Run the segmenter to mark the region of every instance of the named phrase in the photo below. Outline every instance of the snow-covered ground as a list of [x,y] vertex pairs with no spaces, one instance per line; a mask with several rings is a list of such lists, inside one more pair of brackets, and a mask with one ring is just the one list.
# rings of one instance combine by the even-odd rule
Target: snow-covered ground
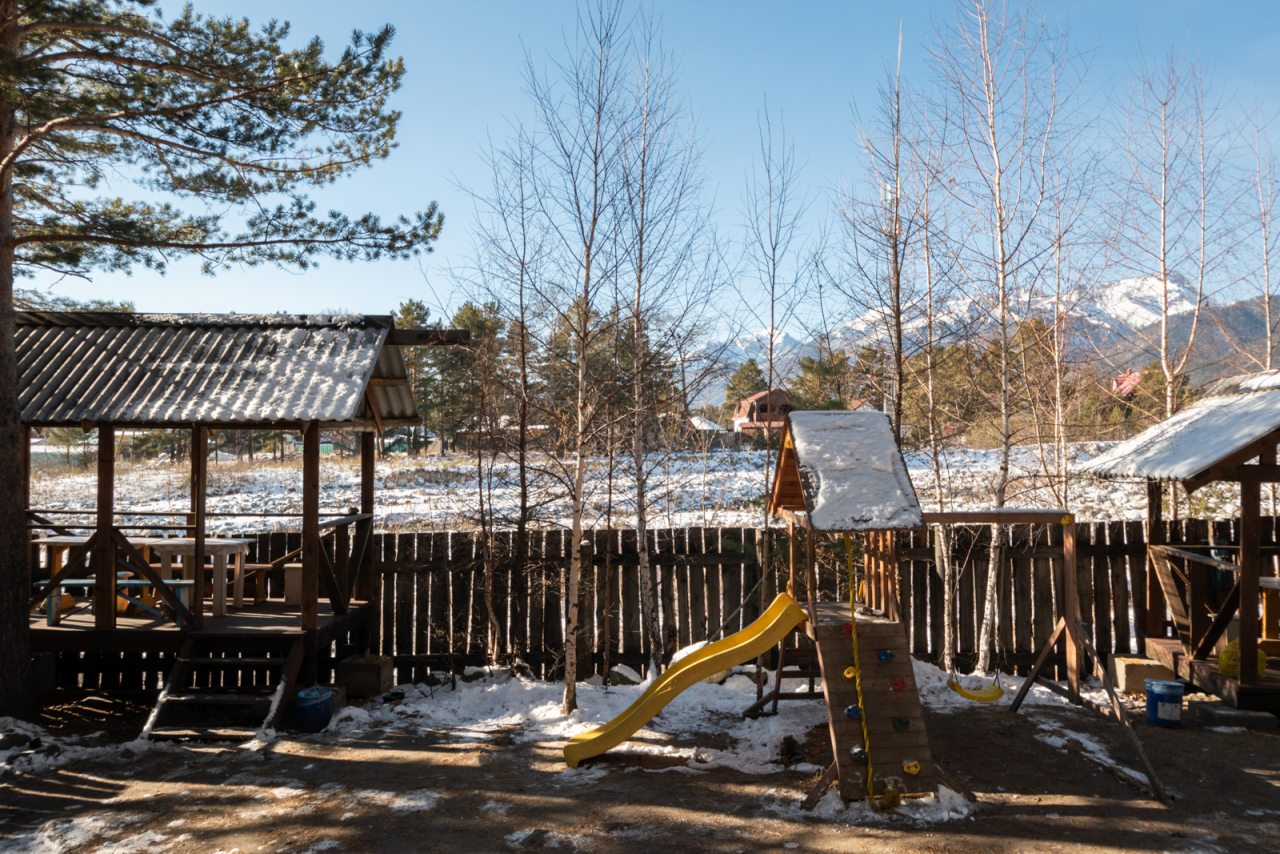
[[[481,744],[510,739],[556,753],[566,738],[609,722],[640,696],[646,684],[603,687],[598,679],[578,685],[579,710],[567,715],[560,710],[562,685],[517,677],[506,671],[473,669],[454,688],[404,684],[376,702],[341,710],[324,733],[306,738],[337,748],[372,743],[390,737],[422,737],[432,743]],[[720,684],[699,683],[681,694],[627,744],[626,750],[676,760],[660,772],[698,775],[722,767],[758,777],[790,772],[817,773],[818,765],[784,765],[785,742],[826,724],[821,702],[783,703],[777,715],[745,720],[740,712],[755,699],[755,684],[743,668]],[[94,761],[132,763],[142,753],[182,753],[190,747],[141,741],[105,746],[96,735],[61,740],[32,725],[0,717],[0,777],[11,771],[40,775],[64,765]],[[834,792],[827,795],[814,813],[801,813],[797,791],[780,785],[766,810],[784,818],[809,816],[856,825],[904,821],[928,825],[967,817],[973,805],[945,787],[936,797],[906,802],[891,814],[877,813],[864,803],[843,804]],[[1025,703],[1060,708],[1064,714],[1039,716],[1037,738],[1054,748],[1075,751],[1116,773],[1141,781],[1141,775],[1116,761],[1098,741],[1071,727],[1072,709],[1059,695],[1033,684]],[[947,687],[948,675],[931,664],[915,661],[914,669],[922,703],[944,714],[974,707]],[[562,768],[558,774],[562,786],[593,786],[610,774],[626,772],[618,767],[603,764],[577,769]],[[276,736],[266,731],[240,748],[249,751],[268,749]],[[1005,697],[995,705],[1007,705],[1021,683],[1017,677],[1004,676]],[[430,793],[399,793],[389,808]],[[1085,692],[1094,702],[1105,699],[1097,688]],[[964,677],[977,688],[981,677]],[[48,850],[71,850],[57,845]]]
[[[766,490],[763,450],[724,451],[653,454],[648,465],[651,527],[760,525],[762,521],[762,497]],[[376,472],[378,525],[387,529],[458,530],[475,526],[479,517],[480,482],[474,461],[463,456],[411,458],[400,454],[378,462]],[[297,528],[297,519],[254,518],[253,513],[301,512],[301,476],[298,462],[255,462],[211,464],[208,509],[213,513],[245,513],[240,517],[214,516],[211,529],[222,532]],[[116,506],[139,511],[184,513],[188,505],[188,468],[158,462],[119,465]],[[992,450],[958,448],[948,451],[943,461],[943,491],[948,509],[981,509],[990,507],[999,458]],[[628,461],[616,460],[612,470],[604,457],[592,459],[587,482],[590,526],[634,526],[634,472]],[[1101,481],[1080,475],[1069,479],[1067,502],[1081,520],[1142,519],[1145,497],[1143,485],[1135,482]],[[45,469],[33,474],[32,507],[54,509],[84,509],[92,506],[95,476],[92,469]],[[568,526],[567,462],[540,457],[531,471],[530,493],[537,525]],[[1056,507],[1062,503],[1048,484],[1034,448],[1020,448],[1013,454],[1009,506]],[[327,457],[321,464],[322,509],[340,513],[359,504],[359,470],[356,461]],[[518,469],[512,462],[498,461],[483,481],[485,506],[492,508],[500,526],[513,524],[519,501]],[[907,466],[924,508],[937,508],[937,490],[930,460],[925,454],[907,453]],[[1191,513],[1231,513],[1232,497],[1210,486],[1196,494]],[[1107,447],[1104,443],[1073,446],[1071,466],[1077,468]]]

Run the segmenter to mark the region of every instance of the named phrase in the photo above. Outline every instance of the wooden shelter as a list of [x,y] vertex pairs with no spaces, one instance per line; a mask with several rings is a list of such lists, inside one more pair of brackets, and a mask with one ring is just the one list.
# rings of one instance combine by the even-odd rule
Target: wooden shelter
[[[1262,483],[1280,483],[1277,449],[1280,438],[1280,370],[1224,378],[1209,388],[1205,397],[1168,419],[1119,444],[1089,463],[1084,470],[1103,478],[1144,480],[1147,493],[1147,597],[1137,610],[1136,619],[1145,653],[1202,689],[1213,692],[1240,708],[1280,710],[1280,673],[1257,666],[1259,649],[1274,661],[1280,654],[1280,580],[1277,576],[1277,553],[1260,548]],[[1178,484],[1189,494],[1215,481],[1239,485],[1239,522],[1232,542],[1170,544],[1164,520],[1165,485]],[[1240,650],[1239,676],[1220,674],[1216,654],[1233,622],[1237,621]]]
[[[187,315],[31,312],[17,315],[16,341],[19,364],[19,406],[28,448],[32,431],[50,427],[77,427],[97,432],[96,506],[80,510],[28,511],[29,527],[47,542],[65,545],[65,559],[35,564],[31,630],[34,650],[53,653],[72,671],[91,655],[175,656],[179,667],[196,644],[202,648],[201,660],[242,652],[235,640],[286,638],[293,644],[292,672],[314,673],[316,651],[331,642],[364,646],[376,607],[377,586],[369,551],[374,509],[374,436],[389,426],[421,423],[399,347],[465,342],[465,331],[396,329],[391,316],[267,315]],[[296,518],[301,528],[300,548],[269,565],[239,569],[238,586],[247,571],[256,575],[255,602],[234,612],[207,614],[205,558],[215,550],[207,533],[208,439],[210,429],[298,430],[303,436],[301,514],[262,512],[242,515]],[[116,438],[119,430],[176,428],[190,432],[190,502],[184,513],[147,513],[116,507]],[[360,433],[360,507],[325,511],[320,508],[320,430],[350,430]],[[53,609],[64,581],[92,591],[92,611],[56,621],[35,614],[46,599]],[[117,599],[130,596],[130,585],[147,588],[164,605],[141,617],[118,615]],[[273,600],[264,595],[266,575],[294,572],[301,582],[295,602]],[[184,554],[186,580],[169,578],[146,555],[152,548]],[[181,540],[129,538],[139,529],[184,534]],[[215,567],[215,583],[225,588],[225,560]],[[73,673],[59,677],[62,684],[74,684]],[[218,638],[232,644],[219,653]]]

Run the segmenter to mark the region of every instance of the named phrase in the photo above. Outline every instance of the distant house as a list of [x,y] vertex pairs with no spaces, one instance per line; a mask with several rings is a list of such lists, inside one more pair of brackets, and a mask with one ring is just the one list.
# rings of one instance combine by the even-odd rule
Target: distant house
[[786,415],[792,410],[787,391],[776,388],[759,392],[741,400],[735,409],[733,420],[733,429],[735,433],[750,436],[774,435],[784,427]]

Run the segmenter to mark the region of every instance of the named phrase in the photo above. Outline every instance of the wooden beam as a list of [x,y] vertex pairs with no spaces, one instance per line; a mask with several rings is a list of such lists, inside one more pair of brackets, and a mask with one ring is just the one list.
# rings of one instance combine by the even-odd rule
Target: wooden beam
[[110,424],[100,424],[98,429],[97,501],[96,506],[96,537],[94,553],[94,621],[96,630],[110,630],[116,627],[115,592],[116,546],[112,533],[114,521],[115,443],[115,427]]
[[[1162,588],[1152,563],[1153,557],[1148,553],[1147,564],[1146,603],[1146,624],[1138,634],[1148,637],[1165,637],[1166,609]],[[1148,547],[1163,545],[1165,541],[1165,531],[1163,521],[1163,489],[1160,481],[1152,479],[1147,481],[1147,541]]]
[[204,561],[206,546],[208,442],[209,427],[201,425],[193,425],[191,443],[191,520],[193,541],[192,568],[193,587],[191,601],[192,628],[203,627],[204,603]]
[[1257,683],[1259,676],[1256,658],[1259,629],[1259,575],[1261,556],[1259,551],[1261,530],[1260,511],[1260,484],[1256,482],[1245,482],[1240,485],[1241,504],[1239,561],[1242,569],[1239,578],[1240,685],[1251,685]]
[[303,468],[303,491],[301,607],[302,629],[310,633],[316,629],[318,622],[318,595],[321,546],[319,528],[319,426],[313,422],[304,431]]
[[470,343],[471,335],[469,331],[464,329],[443,329],[439,328],[429,329],[393,328],[388,333],[386,340],[386,345],[406,346],[466,345]]
[[1080,601],[1079,597],[1076,537],[1076,527],[1074,522],[1063,524],[1063,565],[1064,617],[1067,625],[1066,644],[1066,662],[1069,688],[1073,698],[1080,697],[1081,660],[1083,651],[1078,627],[1080,623]]
[[370,517],[357,523],[357,543],[364,543],[356,589],[358,598],[373,602],[377,597],[377,587],[374,576],[373,550],[368,547],[373,528],[375,465],[375,438],[373,433],[367,431],[360,433],[361,470],[360,493],[360,512]]
[[965,511],[928,512],[922,514],[924,526],[936,524],[972,524],[1011,523],[1015,524],[1056,523],[1064,524],[1074,518],[1069,511],[1060,509],[1008,508],[992,508],[987,510]]

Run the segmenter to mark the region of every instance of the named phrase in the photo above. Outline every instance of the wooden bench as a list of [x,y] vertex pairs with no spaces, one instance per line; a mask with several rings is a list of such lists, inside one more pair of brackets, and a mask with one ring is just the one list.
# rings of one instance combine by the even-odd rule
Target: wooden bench
[[[130,578],[116,578],[116,597],[137,606],[156,617],[164,620],[165,614],[143,600],[140,596],[132,595],[128,591],[155,587],[151,580]],[[46,621],[48,625],[55,626],[59,624],[61,616],[61,597],[54,591],[46,600]],[[166,585],[178,589],[178,593],[185,604],[189,604],[190,596],[186,591],[194,586],[194,580],[169,580]],[[92,589],[96,587],[97,582],[96,578],[68,578],[61,580],[59,587],[82,587]]]

